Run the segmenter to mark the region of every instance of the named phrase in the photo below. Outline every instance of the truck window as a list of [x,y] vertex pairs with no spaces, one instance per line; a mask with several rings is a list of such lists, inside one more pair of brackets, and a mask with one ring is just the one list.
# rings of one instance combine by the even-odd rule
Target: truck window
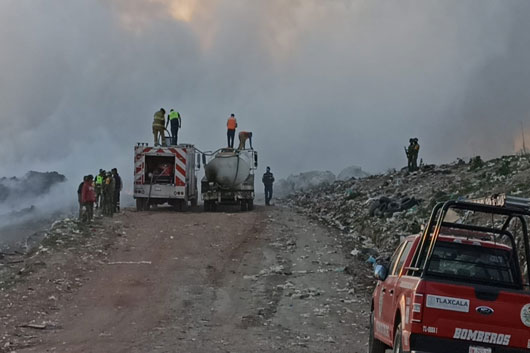
[[392,272],[393,275],[399,275],[401,272],[402,267],[410,252],[412,246],[412,242],[411,241],[407,241],[396,265]]
[[394,269],[397,262],[402,251],[404,246],[405,246],[406,242],[402,242],[399,246],[395,251],[392,256],[390,260],[389,271],[389,275],[394,275],[393,269]]
[[516,264],[511,252],[503,249],[458,243],[438,242],[434,249],[426,274],[432,276],[448,278],[458,281],[504,286],[520,287],[520,280],[516,274]]

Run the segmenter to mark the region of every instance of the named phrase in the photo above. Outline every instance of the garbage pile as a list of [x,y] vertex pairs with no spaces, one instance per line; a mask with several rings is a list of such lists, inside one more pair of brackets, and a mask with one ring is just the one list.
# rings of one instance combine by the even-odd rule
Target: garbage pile
[[341,230],[347,239],[351,240],[351,255],[366,256],[392,252],[402,236],[418,233],[426,222],[434,205],[450,199],[487,197],[495,193],[504,193],[530,198],[530,157],[514,155],[486,161],[477,156],[467,162],[460,159],[450,164],[440,165],[424,165],[417,171],[410,173],[405,170],[397,171],[393,170],[383,174],[342,181],[338,180],[326,185],[321,185],[308,190],[296,192],[286,197],[284,201],[295,206],[310,217]]
[[370,175],[357,166],[351,166],[344,169],[336,176],[331,171],[311,171],[305,172],[295,175],[291,175],[285,179],[280,179],[275,185],[275,194],[281,196],[285,196],[296,192],[309,190],[318,187],[331,184],[337,180],[347,180],[367,177]]

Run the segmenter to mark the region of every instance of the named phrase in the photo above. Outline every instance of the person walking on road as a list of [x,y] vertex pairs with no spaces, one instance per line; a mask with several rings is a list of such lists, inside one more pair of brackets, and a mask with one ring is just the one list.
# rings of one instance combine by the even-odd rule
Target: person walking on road
[[[164,134],[165,128],[165,110],[162,108],[154,114],[154,121],[153,119],[152,129],[154,137],[154,143],[155,147],[160,145],[165,146],[165,137],[164,139],[165,133]],[[160,142],[161,139],[161,144]]]
[[85,212],[83,215],[83,221],[88,223],[92,221],[93,217],[93,206],[96,199],[93,182],[93,176],[89,174],[83,184],[81,198],[84,209],[85,207]]
[[270,201],[272,197],[273,191],[273,184],[275,180],[273,175],[274,174],[270,172],[270,167],[267,166],[266,171],[262,177],[262,181],[264,185],[265,191],[265,203],[268,207],[270,205]]
[[171,145],[177,145],[178,143],[178,131],[181,127],[181,117],[180,113],[171,109],[166,124],[166,129],[169,124],[171,124],[170,128],[171,134]]
[[116,213],[120,211],[120,192],[122,191],[123,187],[122,180],[120,176],[117,171],[117,168],[114,168],[111,170],[115,183],[114,195],[113,200],[113,211]]
[[247,139],[249,140],[250,148],[251,149],[253,149],[252,144],[252,132],[242,131],[239,134],[239,145],[238,150],[242,150],[246,148],[246,143]]
[[237,127],[237,121],[234,114],[233,115],[232,113],[227,122],[227,133],[228,147],[230,148],[234,148],[235,131]]

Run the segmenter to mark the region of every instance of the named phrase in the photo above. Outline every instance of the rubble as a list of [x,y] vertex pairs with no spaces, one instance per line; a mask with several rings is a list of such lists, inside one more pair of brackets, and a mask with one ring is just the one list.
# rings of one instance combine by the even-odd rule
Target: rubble
[[530,198],[530,161],[528,156],[511,155],[484,162],[480,156],[474,157],[467,163],[460,159],[450,164],[440,165],[424,165],[417,171],[410,173],[406,170],[394,171],[359,179],[337,180],[327,185],[322,184],[303,191],[295,191],[282,200],[296,207],[311,218],[341,230],[348,245],[347,253],[354,257],[360,256],[364,260],[370,256],[387,255],[395,248],[401,237],[419,232],[427,220],[435,203],[451,199],[484,197],[496,193],[504,193]]

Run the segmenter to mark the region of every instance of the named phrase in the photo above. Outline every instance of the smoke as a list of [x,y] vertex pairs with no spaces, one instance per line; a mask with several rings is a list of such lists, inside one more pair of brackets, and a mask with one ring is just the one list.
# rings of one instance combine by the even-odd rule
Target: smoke
[[402,147],[411,136],[420,138],[420,156],[426,162],[441,162],[479,154],[486,158],[513,152],[513,138],[519,135],[520,122],[529,120],[530,5],[526,0],[503,2],[492,0],[385,1],[381,0],[262,0],[71,0],[63,2],[40,0],[5,0],[0,3],[0,108],[0,175],[22,175],[28,170],[56,170],[68,176],[73,200],[81,176],[117,166],[125,182],[125,191],[131,191],[133,167],[133,145],[139,141],[152,143],[151,126],[153,112],[161,107],[179,109],[183,118],[179,140],[210,151],[226,144],[225,126],[228,115],[235,112],[241,130],[254,131],[254,147],[259,151],[261,166],[269,165],[278,177],[306,170],[339,170],[354,163],[373,173],[406,164]]

